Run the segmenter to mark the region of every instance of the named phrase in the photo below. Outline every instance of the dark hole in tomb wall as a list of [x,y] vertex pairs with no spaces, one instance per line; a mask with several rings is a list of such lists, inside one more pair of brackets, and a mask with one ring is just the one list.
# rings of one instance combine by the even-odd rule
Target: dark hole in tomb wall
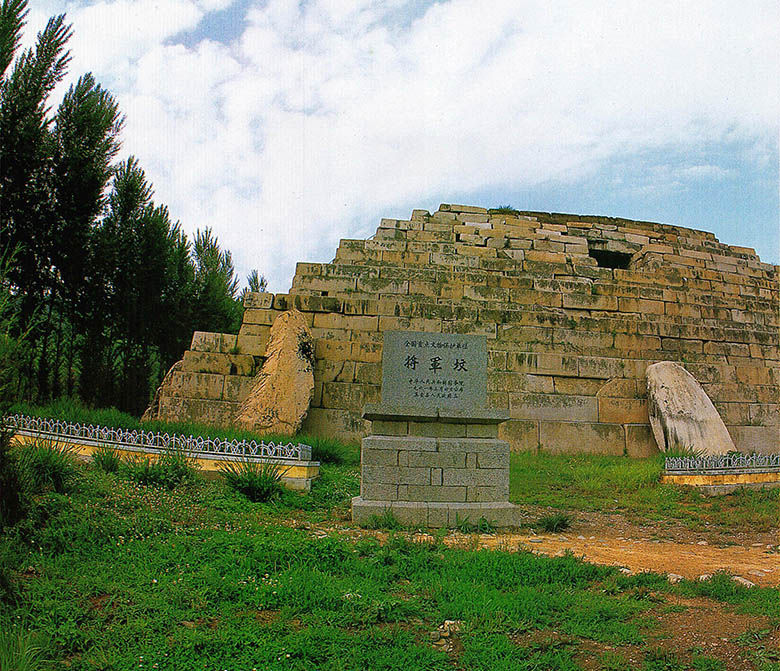
[[589,246],[588,255],[596,260],[599,267],[623,269],[628,269],[633,254],[590,248]]

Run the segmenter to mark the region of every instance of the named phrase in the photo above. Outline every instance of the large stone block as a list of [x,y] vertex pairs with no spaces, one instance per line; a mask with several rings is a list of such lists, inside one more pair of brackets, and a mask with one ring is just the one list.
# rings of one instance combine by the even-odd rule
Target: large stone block
[[509,454],[509,450],[501,454],[477,453],[476,456],[477,464],[477,468],[482,469],[506,469],[508,470],[510,465]]
[[626,455],[633,458],[647,458],[659,454],[660,451],[657,445],[649,424],[625,424],[626,444]]
[[728,429],[737,450],[744,453],[757,452],[763,454],[774,454],[780,452],[780,427],[776,426],[729,426]]
[[238,335],[236,346],[239,354],[258,356],[265,356],[269,335]]
[[250,336],[263,337],[267,339],[270,334],[271,327],[267,325],[263,325],[247,323],[243,323],[239,330],[239,336]]
[[431,477],[430,468],[415,468],[392,466],[372,466],[363,464],[361,470],[362,478],[368,482],[405,485],[429,485]]
[[499,425],[498,430],[498,438],[503,441],[507,442],[512,452],[529,451],[535,451],[539,445],[538,421],[520,420],[515,420],[511,419]]
[[437,450],[437,442],[435,438],[429,438],[418,436],[400,436],[400,437],[380,435],[370,435],[363,439],[362,446],[372,449],[399,450],[409,452],[432,452]]
[[171,396],[177,396],[196,399],[205,399],[218,400],[222,399],[222,395],[225,376],[217,374],[205,373],[175,372],[171,377],[169,392]]
[[407,466],[417,468],[421,467],[440,468],[466,468],[466,452],[414,451],[406,451]]
[[280,313],[271,309],[261,309],[252,308],[244,310],[243,321],[244,324],[251,324],[271,326],[274,322],[276,318]]
[[407,500],[411,501],[454,502],[461,502],[466,501],[466,486],[449,486],[419,485],[409,485],[407,489]]
[[248,292],[244,295],[243,302],[244,309],[268,309],[272,307],[274,300],[274,294],[266,292]]
[[613,423],[620,424],[631,423],[640,424],[649,422],[647,406],[647,401],[644,399],[628,398],[618,398],[602,397],[598,399],[598,421],[604,423]]
[[370,427],[370,422],[363,420],[359,413],[343,410],[312,407],[309,412],[301,428],[301,432],[317,436],[332,437],[342,441],[355,443],[367,435]]
[[522,394],[510,394],[510,414],[513,419],[553,419],[571,421],[577,420],[588,421],[598,421],[598,407],[597,400],[593,397],[552,394],[520,393]]
[[225,375],[230,374],[230,362],[227,355],[222,353],[209,352],[185,351],[182,361],[181,372],[210,373]]
[[509,484],[507,480],[506,485],[496,486],[471,486],[467,487],[466,501],[470,502],[492,502],[507,501],[509,494]]
[[254,378],[233,375],[229,375],[224,378],[223,396],[224,400],[238,403],[242,403],[249,396],[254,384]]
[[372,424],[372,431],[375,435],[388,436],[406,436],[409,432],[409,425],[408,421],[396,421],[374,420]]
[[190,351],[203,352],[222,352],[222,333],[194,331],[190,347]]
[[437,447],[440,452],[460,452],[494,454],[503,454],[509,451],[509,444],[503,440],[491,439],[446,438],[441,438],[437,440]]
[[734,445],[718,412],[700,384],[682,366],[666,360],[648,367],[647,372],[649,419],[657,443],[663,451],[687,448],[707,454],[722,454],[734,450]]
[[499,487],[509,483],[509,473],[508,469],[500,468],[493,469],[477,468],[460,469],[454,468],[445,468],[443,471],[443,484],[446,486],[456,486],[460,485],[469,486],[484,486]]
[[[280,315],[271,329],[267,352],[267,358],[244,398],[236,420],[239,425],[256,431],[294,435],[300,428],[301,424],[309,409],[314,392],[314,343],[303,315],[298,310],[291,310]],[[237,383],[235,395],[243,394],[242,383]]]
[[466,424],[466,437],[473,438],[492,438],[494,439],[498,437],[498,425],[494,424]]
[[540,450],[555,453],[583,453],[596,454],[623,455],[625,451],[625,441],[624,430],[621,425],[589,422],[539,421]]
[[398,466],[398,450],[386,449],[375,449],[367,448],[364,443],[361,453],[361,462],[367,466]]
[[366,500],[389,501],[394,501],[398,499],[398,485],[394,484],[374,483],[363,481],[361,484],[361,497]]
[[409,421],[409,434],[414,435],[448,438],[466,437],[466,424],[458,424],[438,422],[413,422]]

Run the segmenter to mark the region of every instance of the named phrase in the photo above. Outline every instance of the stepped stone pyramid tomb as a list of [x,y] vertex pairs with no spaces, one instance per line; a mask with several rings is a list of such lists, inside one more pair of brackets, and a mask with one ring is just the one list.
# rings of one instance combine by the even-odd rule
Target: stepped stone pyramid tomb
[[776,452],[780,443],[780,356],[778,322],[778,267],[762,262],[752,249],[721,244],[711,233],[662,224],[602,217],[498,210],[444,204],[434,214],[416,209],[409,220],[383,219],[372,239],[342,240],[331,263],[299,263],[288,294],[250,293],[239,335],[195,332],[189,352],[170,370],[146,416],[226,425],[235,421],[265,359],[270,330],[278,316],[293,308],[299,310],[313,337],[313,395],[301,431],[356,441],[370,433],[370,422],[362,418],[364,405],[381,401],[383,333],[391,330],[487,336],[487,406],[509,414],[497,434],[513,449],[643,456],[659,451],[648,418],[646,368],[654,362],[673,361],[684,367],[701,385],[720,414],[738,451]]

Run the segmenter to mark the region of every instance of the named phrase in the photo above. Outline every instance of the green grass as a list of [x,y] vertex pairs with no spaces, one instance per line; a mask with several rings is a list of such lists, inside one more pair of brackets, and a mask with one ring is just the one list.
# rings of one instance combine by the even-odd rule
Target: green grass
[[344,443],[335,439],[301,434],[292,437],[269,434],[262,435],[251,431],[234,428],[221,428],[195,423],[151,421],[143,423],[136,417],[112,408],[106,409],[90,409],[74,399],[61,399],[45,405],[37,405],[26,403],[17,403],[11,407],[9,414],[24,414],[47,418],[65,419],[74,423],[91,424],[133,430],[189,435],[196,435],[227,440],[254,440],[287,444],[289,442],[306,444],[312,447],[312,459],[326,463],[335,463],[349,465],[359,464],[359,445]]
[[[82,466],[74,486],[63,495],[52,490],[31,497],[27,516],[0,536],[0,563],[8,574],[17,598],[0,602],[0,631],[12,632],[0,641],[0,651],[24,647],[37,657],[32,668],[85,670],[106,669],[417,669],[444,670],[454,666],[450,655],[430,644],[430,633],[446,620],[461,620],[457,666],[464,669],[577,669],[576,653],[583,646],[647,645],[656,639],[650,615],[658,605],[658,593],[696,595],[724,602],[743,612],[773,615],[778,609],[777,590],[745,589],[718,575],[706,583],[683,582],[675,586],[652,574],[622,575],[616,569],[587,564],[571,554],[554,559],[529,553],[448,548],[438,537],[420,543],[395,532],[387,541],[309,529],[312,521],[340,519],[348,514],[350,498],[358,491],[357,471],[349,467],[326,466],[309,494],[287,492],[273,502],[252,502],[220,480],[188,479],[174,488],[144,485],[93,466]],[[671,668],[662,653],[648,647],[644,669]],[[539,634],[531,642],[518,642],[517,637]],[[604,663],[618,663],[618,652]]]
[[510,478],[510,501],[520,504],[531,504],[567,510],[616,512],[640,522],[678,521],[695,530],[713,529],[724,531],[769,531],[780,526],[780,489],[744,489],[725,496],[706,497],[693,488],[659,484],[664,458],[634,459],[594,455],[555,455],[547,453],[522,452],[511,455]]

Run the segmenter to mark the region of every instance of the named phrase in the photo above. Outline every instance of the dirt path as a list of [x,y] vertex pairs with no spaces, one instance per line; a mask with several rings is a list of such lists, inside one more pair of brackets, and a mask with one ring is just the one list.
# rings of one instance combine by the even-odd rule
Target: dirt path
[[[592,563],[622,567],[633,572],[648,571],[678,575],[691,580],[722,570],[756,584],[769,587],[780,587],[780,535],[777,531],[728,534],[715,530],[695,532],[680,524],[661,522],[651,525],[635,524],[622,515],[579,511],[571,514],[572,526],[561,533],[536,533],[531,530],[491,534],[464,534],[452,530],[443,541],[450,546],[501,548],[511,551],[526,550],[550,556],[559,556],[568,551]],[[384,535],[378,532],[352,528],[329,526],[328,530],[337,530],[356,535]],[[550,510],[533,508],[525,512],[531,520]],[[419,539],[430,538],[428,534],[418,533],[413,536]],[[327,529],[318,525],[320,534]]]
[[[767,548],[763,543],[760,547],[731,546],[720,547],[695,543],[682,543],[609,536],[589,536],[565,534],[538,535],[509,533],[479,536],[479,545],[483,547],[496,547],[511,550],[523,549],[551,556],[559,556],[570,551],[592,563],[624,567],[632,572],[648,571],[680,575],[690,580],[722,570],[760,585],[776,587],[780,586],[780,554],[766,552]],[[471,543],[467,536],[454,534],[446,540],[453,545]]]

